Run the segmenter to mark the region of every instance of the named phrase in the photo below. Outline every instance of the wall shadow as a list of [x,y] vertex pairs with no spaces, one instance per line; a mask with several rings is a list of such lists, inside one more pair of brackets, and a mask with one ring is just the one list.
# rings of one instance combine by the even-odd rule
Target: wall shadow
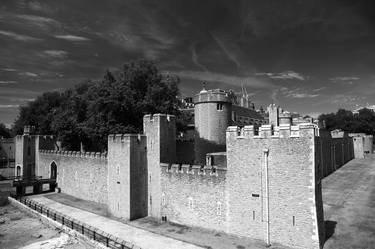
[[337,223],[336,221],[327,220],[324,222],[325,226],[325,241],[326,241],[334,235],[332,234],[334,234]]

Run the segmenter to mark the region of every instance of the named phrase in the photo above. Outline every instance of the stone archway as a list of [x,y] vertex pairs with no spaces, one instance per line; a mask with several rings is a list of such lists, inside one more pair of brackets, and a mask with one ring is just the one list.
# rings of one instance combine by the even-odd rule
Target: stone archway
[[53,162],[51,163],[50,178],[52,179],[56,179],[57,177],[57,166],[55,162]]
[[21,175],[21,167],[22,166],[18,165],[16,167],[16,177],[20,177]]

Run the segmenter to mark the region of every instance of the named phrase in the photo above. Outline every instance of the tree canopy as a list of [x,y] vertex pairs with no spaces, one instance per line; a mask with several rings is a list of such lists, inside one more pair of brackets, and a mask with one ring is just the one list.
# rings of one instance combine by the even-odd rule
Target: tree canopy
[[375,113],[371,110],[365,108],[361,110],[360,109],[359,113],[355,114],[348,110],[340,109],[335,113],[323,114],[319,116],[319,121],[324,122],[328,130],[340,129],[348,132],[359,133],[364,133],[368,134],[375,135]]
[[102,151],[106,150],[108,134],[121,133],[133,133],[142,131],[143,114],[154,113],[166,113],[178,115],[178,87],[179,79],[175,76],[161,74],[152,62],[144,60],[126,63],[118,73],[107,71],[102,79],[97,81],[87,80],[62,93],[54,92],[45,93],[26,106],[20,107],[20,114],[15,122],[14,129],[20,135],[24,125],[34,125],[38,134],[50,134],[57,135],[64,148],[72,150],[78,150],[82,141],[86,150],[95,151]]
[[12,134],[11,130],[6,127],[3,123],[0,123],[0,137],[9,138],[13,135]]

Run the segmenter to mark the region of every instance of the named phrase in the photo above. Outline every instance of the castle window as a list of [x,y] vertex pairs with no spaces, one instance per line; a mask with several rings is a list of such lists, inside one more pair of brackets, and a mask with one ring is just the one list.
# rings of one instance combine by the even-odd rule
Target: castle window
[[223,109],[223,104],[221,103],[217,103],[217,110],[222,111]]
[[222,213],[222,204],[219,200],[217,203],[216,211],[217,215],[221,215]]
[[190,210],[194,209],[194,207],[193,198],[191,197],[188,198],[188,203],[189,209],[192,209]]
[[166,199],[164,191],[162,194],[162,205],[165,206],[166,204]]

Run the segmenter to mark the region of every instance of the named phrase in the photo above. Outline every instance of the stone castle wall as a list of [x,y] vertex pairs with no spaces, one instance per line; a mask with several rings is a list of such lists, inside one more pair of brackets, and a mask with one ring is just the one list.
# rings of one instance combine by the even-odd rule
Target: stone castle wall
[[94,153],[88,152],[84,153],[68,151],[63,151],[41,150],[39,153],[39,160],[37,161],[38,167],[38,175],[44,178],[49,178],[51,173],[51,166],[52,162],[55,162],[57,166],[57,183],[59,188],[61,188],[61,192],[78,198],[103,204],[107,204],[107,159],[106,154]]
[[147,190],[148,186],[147,179],[146,137],[145,135],[130,134],[109,135],[108,139],[108,175],[103,176],[103,178],[108,178],[108,212],[116,217],[131,220],[147,216]]
[[[297,126],[281,125],[273,129],[271,125],[262,125],[257,132],[253,125],[241,128],[230,126],[226,132],[227,156],[226,167],[180,164],[176,164],[176,129],[174,116],[159,114],[144,116],[144,134],[110,135],[108,139],[108,154],[56,151],[49,149],[54,146],[53,140],[37,138],[35,144],[36,174],[48,179],[51,175],[51,163],[57,163],[57,182],[62,192],[82,199],[97,202],[106,205],[110,214],[128,220],[149,216],[159,219],[164,217],[169,221],[186,225],[218,230],[237,235],[278,243],[297,248],[320,248],[324,239],[324,221],[321,188],[321,178],[333,172],[354,157],[353,142],[351,138],[334,138],[321,136],[314,125],[301,125]],[[28,146],[23,137],[18,141],[24,143],[21,149],[22,159]]]
[[197,226],[215,230],[225,231],[226,217],[227,211],[225,199],[225,191],[226,169],[218,169],[209,167],[203,168],[198,165],[193,165],[161,164],[161,188],[162,204],[161,214],[166,217],[168,221],[191,226]]
[[[229,127],[227,134],[227,161],[228,167],[226,184],[228,211],[228,231],[235,234],[267,241],[268,235],[270,243],[279,243],[299,248],[319,248],[324,240],[324,231],[321,232],[323,220],[320,179],[317,175],[319,171],[316,164],[315,143],[315,126],[300,126],[292,132],[291,127],[280,127],[279,133],[273,133],[270,125],[261,127],[259,135],[255,135],[253,126],[246,126],[241,130],[236,127]],[[269,228],[267,233],[267,220],[269,220]],[[270,205],[267,209],[267,200]]]
[[336,138],[324,137],[317,137],[316,152],[318,156],[320,167],[320,175],[322,178],[328,176],[350,160],[354,158],[353,139],[349,137]]

